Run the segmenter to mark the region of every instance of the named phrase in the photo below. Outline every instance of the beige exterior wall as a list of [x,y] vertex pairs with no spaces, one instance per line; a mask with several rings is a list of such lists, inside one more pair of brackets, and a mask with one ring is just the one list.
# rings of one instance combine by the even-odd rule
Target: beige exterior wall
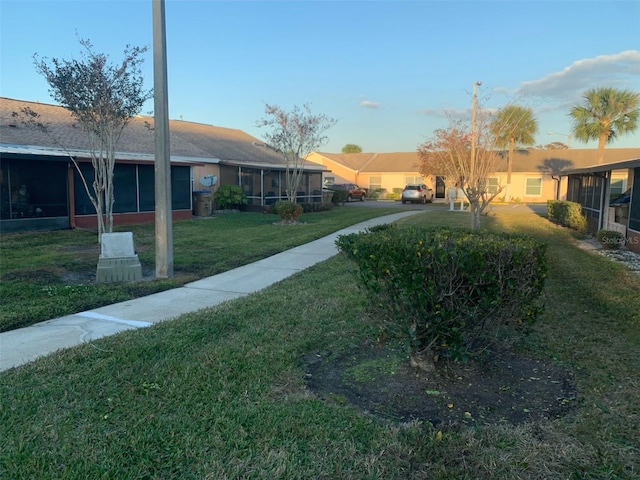
[[[508,194],[511,199],[531,203],[543,203],[548,200],[555,199],[557,195],[560,200],[566,200],[568,178],[565,176],[553,178],[551,174],[535,171],[531,172],[513,172],[511,185]],[[326,166],[330,171],[323,174],[324,178],[333,177],[336,183],[354,183],[364,188],[371,189],[371,177],[380,177],[380,186],[391,194],[394,188],[403,188],[406,183],[406,176],[420,177],[419,172],[358,172],[337,163],[313,151],[307,159]],[[623,191],[629,186],[631,180],[627,179],[627,173],[623,171],[614,171],[612,175],[612,181],[623,179]],[[491,176],[502,187],[506,187],[506,172],[498,172]],[[435,190],[435,178],[429,177],[424,180],[427,185]],[[507,192],[503,190],[497,199],[502,199]],[[446,187],[451,186],[447,183]]]
[[308,160],[326,167],[331,171],[327,172],[323,172],[323,183],[327,183],[327,178],[332,178],[334,183],[357,183],[356,179],[357,173],[351,169],[345,167],[330,160],[325,157],[314,152],[312,152],[305,158]]
[[611,183],[617,182],[621,182],[622,186],[622,194],[629,188],[633,181],[634,169],[627,169],[625,170],[619,170],[611,172]]
[[[211,187],[205,187],[200,184],[200,178],[206,175],[215,175],[220,179],[220,170],[219,165],[215,164],[207,164],[205,165],[198,165],[193,167],[193,190],[197,191],[200,190],[209,190]],[[210,189],[215,192],[219,186],[219,182]]]
[[338,166],[334,166],[324,165],[331,170],[328,172],[323,172],[323,179],[332,178],[334,183],[357,183],[356,179],[357,177],[356,173],[349,169],[342,167]]
[[498,196],[499,200],[508,195],[511,201],[520,201],[530,203],[545,202],[550,199],[555,199],[557,185],[557,181],[553,179],[551,175],[534,172],[522,172],[512,173],[510,186],[507,191],[507,174],[501,172],[490,176],[491,179],[497,179],[498,185],[504,187],[502,192]]
[[[361,173],[346,167],[331,160],[315,152],[311,152],[307,158],[308,160],[322,165],[328,168],[331,172],[323,172],[323,179],[333,178],[335,183],[354,183],[363,188],[369,189],[371,185],[371,177],[381,177],[381,188],[385,189],[387,192],[392,193],[394,188],[404,188],[407,177],[421,177],[420,173],[416,171],[398,172],[371,172]],[[429,186],[435,190],[435,178],[431,177],[422,180]]]
[[416,177],[416,181],[425,182],[430,187],[435,189],[435,181],[430,177],[426,178],[426,179],[416,172],[410,172],[394,173],[385,172],[381,173],[362,173],[358,175],[356,183],[361,187],[369,189],[371,185],[371,177],[377,177],[381,179],[380,187],[384,189],[389,193],[392,193],[394,188],[404,188],[406,183],[407,177]]

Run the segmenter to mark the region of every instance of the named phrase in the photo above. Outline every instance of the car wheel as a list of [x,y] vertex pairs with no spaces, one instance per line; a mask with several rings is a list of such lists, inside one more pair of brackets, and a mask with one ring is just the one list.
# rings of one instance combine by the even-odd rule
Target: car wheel
[[347,198],[347,202],[351,202],[352,200],[352,196],[350,193]]
[[365,195],[362,195],[360,199],[361,202],[364,202],[365,200]]
[[421,201],[420,203],[424,204],[428,203],[426,201],[426,196],[422,196],[424,197],[421,197]]
[[402,204],[406,204],[406,200],[404,199],[402,199],[401,202]]

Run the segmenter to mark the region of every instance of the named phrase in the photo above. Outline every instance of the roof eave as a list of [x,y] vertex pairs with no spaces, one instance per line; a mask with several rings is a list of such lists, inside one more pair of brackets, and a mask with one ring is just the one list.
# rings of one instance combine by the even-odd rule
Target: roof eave
[[562,176],[575,175],[589,173],[596,173],[608,171],[628,169],[629,168],[635,168],[640,167],[640,158],[595,165],[587,167],[569,170],[563,172],[558,175]]
[[[71,149],[67,150],[56,148],[28,145],[0,144],[0,153],[11,154],[19,154],[37,156],[69,157],[80,158],[91,158],[91,152],[88,150],[81,150]],[[142,153],[128,152],[116,152],[115,157],[117,161],[142,161],[155,162],[155,155]],[[170,161],[177,163],[220,164],[220,158],[189,157],[191,156],[171,156]]]

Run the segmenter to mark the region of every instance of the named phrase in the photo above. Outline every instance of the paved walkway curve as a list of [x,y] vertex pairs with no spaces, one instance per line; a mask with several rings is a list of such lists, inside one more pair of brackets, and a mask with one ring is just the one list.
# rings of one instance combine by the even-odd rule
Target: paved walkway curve
[[145,327],[178,317],[183,314],[214,306],[228,300],[238,298],[258,291],[337,254],[335,241],[339,235],[361,231],[372,226],[391,222],[422,212],[418,211],[404,211],[398,213],[375,218],[343,229],[319,239],[247,265],[210,277],[186,284],[182,287],[39,323],[23,328],[0,333],[0,372],[24,364],[60,349],[74,346],[126,330]]

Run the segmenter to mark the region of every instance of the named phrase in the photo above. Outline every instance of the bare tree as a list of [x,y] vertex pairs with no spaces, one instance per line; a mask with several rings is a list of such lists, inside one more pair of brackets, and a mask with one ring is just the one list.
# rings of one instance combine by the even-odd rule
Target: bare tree
[[[34,61],[37,71],[44,76],[50,87],[50,93],[57,102],[69,110],[78,123],[88,134],[91,159],[94,170],[93,192],[89,188],[76,160],[74,164],[83,180],[86,191],[96,211],[98,222],[98,236],[112,232],[114,195],[113,175],[116,147],[123,130],[133,117],[140,112],[144,103],[152,97],[152,91],[144,89],[140,66],[143,60],[140,56],[147,51],[147,47],[135,47],[127,46],[124,52],[124,58],[120,64],[109,64],[107,55],[95,53],[89,40],[82,39],[78,41],[84,49],[80,60],[40,59],[34,54]],[[28,113],[32,120],[37,120],[37,113]]]
[[499,186],[491,193],[488,179],[496,170],[497,156],[491,147],[491,135],[487,126],[483,121],[479,122],[475,135],[476,145],[474,162],[472,159],[472,136],[470,128],[462,121],[455,121],[451,120],[448,128],[435,130],[431,139],[421,144],[418,148],[419,157],[421,161],[419,172],[425,176],[433,175],[444,176],[449,184],[462,189],[470,204],[471,216],[471,227],[476,230],[480,225],[480,215],[503,189]]
[[317,115],[312,115],[309,104],[305,104],[301,107],[295,106],[290,113],[275,105],[265,104],[265,111],[266,117],[257,122],[257,127],[268,127],[272,130],[264,136],[270,146],[282,154],[286,163],[285,180],[285,189],[287,198],[291,203],[296,203],[296,193],[301,183],[303,176],[305,159],[308,154],[317,149],[328,141],[328,137],[323,134],[335,124],[336,120],[323,114]]

